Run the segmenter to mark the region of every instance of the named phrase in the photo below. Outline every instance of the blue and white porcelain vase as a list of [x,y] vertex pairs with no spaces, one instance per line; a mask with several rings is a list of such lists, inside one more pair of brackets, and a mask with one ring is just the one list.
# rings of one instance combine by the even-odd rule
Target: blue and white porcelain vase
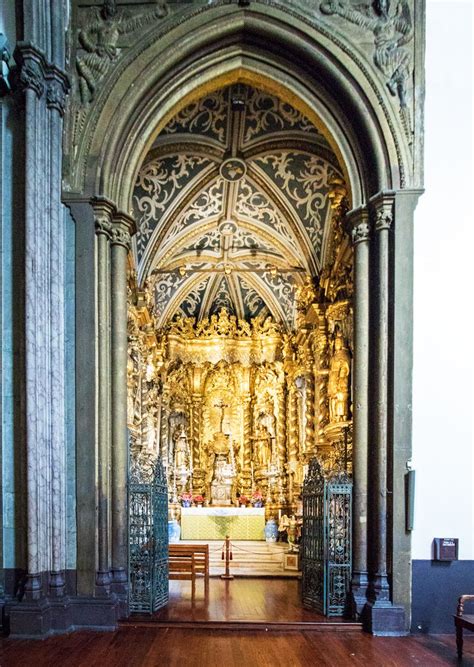
[[270,519],[266,521],[265,532],[265,536],[266,542],[272,543],[277,541],[278,532],[278,528],[275,519]]
[[175,543],[180,541],[180,536],[181,528],[179,522],[175,519],[168,521],[168,535],[170,543]]

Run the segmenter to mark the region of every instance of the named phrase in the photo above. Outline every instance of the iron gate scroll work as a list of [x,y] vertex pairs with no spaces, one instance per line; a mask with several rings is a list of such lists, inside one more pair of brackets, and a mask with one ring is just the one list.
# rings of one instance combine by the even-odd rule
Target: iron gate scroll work
[[157,459],[153,462],[132,460],[130,475],[130,524],[129,561],[130,583],[130,611],[153,613],[168,603],[168,495],[166,478],[161,460]]
[[339,472],[327,479],[323,474],[320,464],[316,459],[311,459],[303,490],[302,585],[304,606],[312,609],[327,616],[340,616],[344,614],[347,594],[350,586],[352,562],[352,484],[346,472]]

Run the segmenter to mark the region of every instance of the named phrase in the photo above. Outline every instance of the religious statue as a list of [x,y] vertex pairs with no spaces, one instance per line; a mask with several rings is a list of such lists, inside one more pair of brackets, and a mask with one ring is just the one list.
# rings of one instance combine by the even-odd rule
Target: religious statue
[[338,422],[347,421],[349,417],[349,380],[351,364],[351,358],[342,335],[338,330],[334,344],[334,352],[330,364],[328,384],[328,390],[330,422]]
[[268,467],[272,461],[272,457],[271,436],[266,426],[260,423],[256,429],[256,433],[254,437],[255,445],[254,449],[258,465],[262,467]]
[[79,85],[81,100],[84,105],[93,99],[98,81],[103,77],[111,65],[121,52],[117,45],[121,35],[130,33],[147,24],[154,18],[163,18],[168,12],[166,5],[160,1],[155,8],[149,12],[133,17],[127,16],[123,13],[118,14],[115,0],[105,0],[101,10],[96,10],[96,18],[86,25],[79,33],[78,39],[81,47],[88,53],[77,58],[76,66],[79,77]]
[[188,447],[186,431],[184,425],[181,425],[179,430],[176,435],[175,452],[174,458],[175,460],[175,468],[181,470],[186,469],[188,460]]

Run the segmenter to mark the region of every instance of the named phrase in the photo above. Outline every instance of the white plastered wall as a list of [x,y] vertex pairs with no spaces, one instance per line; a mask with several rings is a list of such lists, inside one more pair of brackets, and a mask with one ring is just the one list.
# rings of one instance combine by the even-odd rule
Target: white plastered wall
[[460,541],[460,559],[474,559],[474,470],[473,421],[474,333],[473,328],[474,294],[473,135],[473,68],[472,58],[473,4],[471,0],[453,1],[427,0],[426,62],[425,191],[419,202],[415,219],[415,245],[413,447],[413,466],[416,472],[415,529],[413,533],[413,559],[431,559],[431,544],[434,537],[458,537]]

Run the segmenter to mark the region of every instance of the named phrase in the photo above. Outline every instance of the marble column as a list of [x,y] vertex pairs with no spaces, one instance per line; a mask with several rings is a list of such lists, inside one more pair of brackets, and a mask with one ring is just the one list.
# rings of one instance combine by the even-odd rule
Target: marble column
[[366,208],[361,208],[350,213],[348,217],[352,232],[352,240],[354,248],[354,350],[353,373],[353,476],[354,480],[353,497],[353,566],[351,589],[353,609],[358,616],[367,602],[368,570],[367,538],[368,504],[368,422],[369,400],[369,216]]
[[111,463],[112,467],[111,482],[112,545],[111,566],[113,590],[118,593],[126,594],[128,587],[127,565],[128,561],[128,497],[127,492],[128,470],[127,409],[127,258],[132,234],[135,228],[134,222],[127,214],[114,213],[111,234],[111,269],[110,273],[111,313]]
[[[25,131],[25,172],[24,176],[25,218],[25,335],[26,395],[27,575],[24,601],[34,603],[47,595],[62,596],[64,592],[64,575],[66,556],[65,438],[64,433],[65,407],[64,339],[64,248],[63,209],[60,199],[62,118],[69,81],[62,70],[48,59],[58,55],[48,50],[47,54],[26,42],[18,42],[15,52],[16,69],[13,87],[19,103],[24,109]],[[22,614],[27,618],[28,610],[23,606],[11,619],[13,629]]]

